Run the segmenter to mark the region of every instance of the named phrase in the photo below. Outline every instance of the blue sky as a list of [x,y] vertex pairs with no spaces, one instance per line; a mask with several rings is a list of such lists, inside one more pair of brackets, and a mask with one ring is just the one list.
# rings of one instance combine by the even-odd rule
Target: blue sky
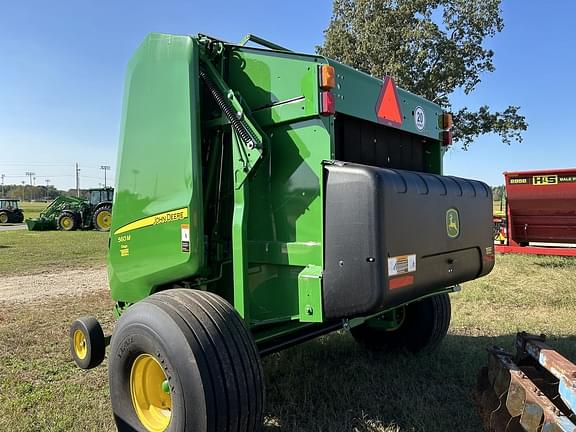
[[[117,148],[125,66],[132,53],[147,33],[154,31],[179,34],[207,33],[230,41],[238,41],[246,33],[251,32],[298,51],[311,52],[320,44],[331,13],[331,0],[273,2],[260,0],[248,2],[228,1],[213,2],[130,0],[64,0],[55,2],[39,1],[4,2],[0,10],[0,174],[6,174],[6,184],[26,182],[25,171],[36,172],[36,184],[43,184],[47,178],[59,188],[74,187],[74,162],[81,164],[81,187],[98,186],[103,180],[101,165],[111,165],[113,179]],[[576,13],[576,2],[566,0],[547,3],[532,1],[508,1],[503,4],[505,30],[488,43],[495,51],[496,72],[485,76],[482,84],[470,95],[457,94],[454,98],[455,106],[466,105],[472,108],[487,104],[496,109],[503,109],[510,104],[520,105],[530,125],[523,143],[505,146],[494,136],[486,136],[477,140],[467,152],[453,148],[445,157],[445,173],[482,179],[492,185],[503,183],[501,173],[506,170],[576,167],[576,145],[572,129],[576,126],[576,92],[574,83],[576,28],[572,21]]]

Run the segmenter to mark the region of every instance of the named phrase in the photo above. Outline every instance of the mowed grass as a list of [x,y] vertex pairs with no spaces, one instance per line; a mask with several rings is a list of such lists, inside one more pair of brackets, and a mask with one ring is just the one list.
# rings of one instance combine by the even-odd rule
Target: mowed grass
[[[497,267],[489,277],[464,284],[462,293],[452,295],[453,319],[449,335],[435,354],[421,357],[369,353],[357,346],[348,333],[336,333],[264,358],[267,392],[265,431],[356,431],[361,432],[454,431],[482,431],[472,398],[478,370],[487,360],[486,348],[497,344],[512,351],[516,331],[525,330],[549,335],[551,345],[576,361],[576,259],[509,255],[497,257]],[[3,305],[0,317],[0,430],[29,431],[115,431],[108,402],[107,364],[88,372],[76,369],[68,355],[68,325],[75,317],[90,313],[98,316],[109,331],[113,325],[110,300],[105,292],[64,301],[56,300],[40,305],[29,304],[25,306]]]
[[71,232],[53,231],[35,231],[20,230],[16,231],[0,231],[0,276],[9,276],[46,273],[53,273],[68,269],[73,269],[104,266],[108,242],[108,233],[93,231],[75,231]]
[[40,214],[49,204],[44,202],[31,202],[21,201],[19,204],[23,211],[25,219],[29,219],[38,218]]

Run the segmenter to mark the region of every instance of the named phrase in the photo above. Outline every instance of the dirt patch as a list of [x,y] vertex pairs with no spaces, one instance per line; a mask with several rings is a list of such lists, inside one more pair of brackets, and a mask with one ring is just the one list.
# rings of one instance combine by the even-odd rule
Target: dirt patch
[[34,275],[17,276],[5,277],[0,280],[0,304],[5,303],[17,303],[42,302],[55,297],[64,296],[76,296],[85,293],[92,293],[103,290],[108,290],[108,280],[106,268],[96,268],[98,269],[76,270],[70,270],[57,273],[49,273]]

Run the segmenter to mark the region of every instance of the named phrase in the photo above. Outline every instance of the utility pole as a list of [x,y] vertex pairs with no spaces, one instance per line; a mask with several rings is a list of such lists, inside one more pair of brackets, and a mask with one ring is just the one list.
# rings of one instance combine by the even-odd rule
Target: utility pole
[[77,197],[80,197],[79,177],[80,168],[78,167],[78,163],[75,164],[76,168],[76,187]]
[[49,179],[45,179],[46,184],[46,188],[45,199],[48,200],[49,194],[49,185],[50,181]]
[[[25,172],[26,176],[29,176],[30,182],[30,186],[32,186],[33,182],[32,177],[36,175],[35,174],[34,172]],[[30,197],[29,198],[31,202],[32,200],[32,195],[33,191],[32,187],[31,187]]]
[[103,165],[100,167],[104,172],[104,188],[108,187],[107,186],[106,178],[106,174],[107,170],[109,170],[112,168],[109,166]]
[[25,175],[30,177],[28,178],[31,180],[29,180],[31,187],[32,185],[32,177],[36,175],[35,174],[34,172],[26,172]]
[[2,174],[1,177],[2,194],[2,197],[5,197],[4,188],[4,184],[5,174]]

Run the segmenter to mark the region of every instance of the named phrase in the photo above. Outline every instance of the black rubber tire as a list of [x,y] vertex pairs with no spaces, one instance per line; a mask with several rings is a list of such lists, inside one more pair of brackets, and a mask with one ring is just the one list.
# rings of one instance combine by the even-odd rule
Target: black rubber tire
[[[86,316],[77,319],[70,325],[70,351],[73,361],[82,369],[91,369],[101,364],[105,357],[105,352],[106,346],[104,333],[98,321],[93,316]],[[79,358],[74,349],[74,335],[77,330],[81,331],[86,339],[87,353],[83,359]]]
[[103,206],[97,209],[94,213],[92,219],[92,223],[94,228],[99,231],[106,232],[110,230],[110,227],[102,227],[98,225],[97,220],[98,215],[103,211],[108,211],[111,216],[112,212],[112,206],[110,205],[103,205]]
[[[80,224],[78,215],[72,212],[68,211],[63,211],[59,216],[57,222],[57,226],[59,230],[66,231],[73,231],[77,230]],[[70,217],[72,220],[72,225],[69,227],[64,227],[61,222],[66,217]]]
[[0,212],[0,224],[8,223],[10,219],[10,217],[9,213],[5,212]]
[[449,295],[445,293],[415,302],[405,306],[405,316],[403,322],[399,328],[392,331],[388,331],[371,326],[369,321],[351,329],[351,333],[355,340],[367,349],[381,351],[401,349],[415,354],[429,352],[437,348],[447,333],[449,327],[451,315],[451,307]]
[[18,212],[16,215],[15,220],[16,223],[22,223],[24,220],[24,214],[22,212]]
[[122,432],[145,431],[135,412],[130,391],[130,376],[134,360],[142,353],[152,354],[162,366],[171,390],[172,408],[169,426],[166,430],[170,432],[252,432],[260,429],[263,420],[264,390],[263,374],[259,356],[254,342],[242,319],[229,303],[212,293],[187,289],[171,289],[153,295],[131,306],[121,317],[113,334],[110,348],[109,377],[111,403],[118,431]]

